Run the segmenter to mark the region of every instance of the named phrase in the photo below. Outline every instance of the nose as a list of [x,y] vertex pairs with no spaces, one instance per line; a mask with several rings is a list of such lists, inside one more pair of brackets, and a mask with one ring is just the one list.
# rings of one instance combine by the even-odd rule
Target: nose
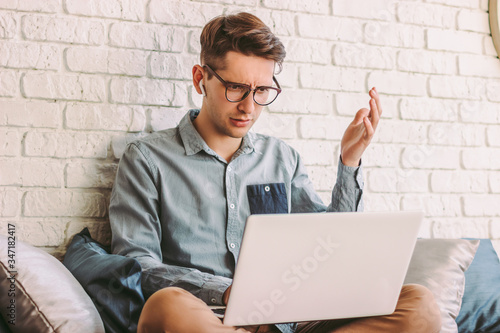
[[253,92],[250,92],[246,98],[238,103],[238,110],[243,113],[250,114],[254,112],[256,104],[255,103],[253,99]]

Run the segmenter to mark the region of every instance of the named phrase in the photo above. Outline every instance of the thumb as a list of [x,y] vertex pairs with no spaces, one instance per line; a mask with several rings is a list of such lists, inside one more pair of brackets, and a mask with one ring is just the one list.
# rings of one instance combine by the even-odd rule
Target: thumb
[[352,123],[355,124],[359,124],[364,121],[362,120],[369,115],[370,110],[366,108],[361,108],[356,114]]
[[224,305],[227,305],[229,297],[229,293],[230,295],[232,285],[230,285],[226,290],[223,295],[223,301]]

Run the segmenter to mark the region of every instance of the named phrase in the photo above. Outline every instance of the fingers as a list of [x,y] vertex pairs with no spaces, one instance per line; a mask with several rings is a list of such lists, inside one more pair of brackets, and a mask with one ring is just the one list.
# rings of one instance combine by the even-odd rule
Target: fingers
[[373,136],[375,132],[375,130],[372,124],[368,118],[366,116],[363,120],[365,126],[366,132],[366,139],[370,141]]
[[370,120],[374,128],[376,128],[378,124],[380,117],[377,105],[374,99],[371,99],[369,103],[370,105]]
[[374,86],[369,92],[370,99],[369,104],[370,109],[363,108],[358,111],[355,116],[353,121],[352,121],[351,125],[358,126],[363,122],[365,130],[364,139],[370,141],[374,134],[379,122],[382,112],[380,100],[378,93]]
[[375,100],[378,111],[378,115],[381,116],[382,112],[382,109],[380,99],[377,91],[375,87],[373,87],[369,92],[370,97],[371,97]]
[[372,98],[369,103],[370,105],[370,110],[371,122],[374,129],[376,129],[382,112],[380,105],[380,100],[375,88],[372,88],[369,93],[369,94]]
[[361,108],[356,114],[352,123],[355,124],[359,124],[364,121],[362,120],[370,115],[370,110],[365,108]]
[[229,297],[231,290],[232,285],[230,285],[226,290],[223,295],[223,301],[224,305],[227,305]]

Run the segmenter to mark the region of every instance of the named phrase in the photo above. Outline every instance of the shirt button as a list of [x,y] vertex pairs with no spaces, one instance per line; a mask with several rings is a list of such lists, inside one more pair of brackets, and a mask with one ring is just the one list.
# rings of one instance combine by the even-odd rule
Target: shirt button
[[231,243],[230,246],[230,247],[234,249],[236,247],[235,243]]
[[213,298],[212,297],[211,302],[215,304],[217,302],[215,298]]
[[232,170],[231,166],[228,166],[227,169],[227,171],[231,171]]
[[270,187],[269,186],[265,186],[265,188],[264,188],[266,192],[269,192],[270,191]]
[[231,209],[234,209],[235,207],[234,203],[233,205],[232,203],[230,206]]

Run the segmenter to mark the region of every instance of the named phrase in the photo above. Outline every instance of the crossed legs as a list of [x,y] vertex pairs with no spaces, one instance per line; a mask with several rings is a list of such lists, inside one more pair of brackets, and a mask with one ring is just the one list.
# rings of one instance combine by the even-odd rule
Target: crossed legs
[[[401,333],[430,333],[439,332],[441,327],[440,312],[432,294],[428,289],[419,285],[405,285],[402,289],[395,312],[389,315],[383,316],[360,318],[349,320],[337,320],[299,323],[296,333],[330,332],[341,333],[359,332],[368,333],[396,332]],[[220,319],[215,316],[205,303],[188,292],[180,288],[170,287],[158,291],[149,298],[142,311],[138,326],[138,333],[155,333],[159,332],[172,333],[190,332],[207,333],[225,333],[236,332],[240,333],[257,332],[263,332],[257,327],[250,327],[240,328],[223,325]],[[273,332],[280,332],[275,329]]]

